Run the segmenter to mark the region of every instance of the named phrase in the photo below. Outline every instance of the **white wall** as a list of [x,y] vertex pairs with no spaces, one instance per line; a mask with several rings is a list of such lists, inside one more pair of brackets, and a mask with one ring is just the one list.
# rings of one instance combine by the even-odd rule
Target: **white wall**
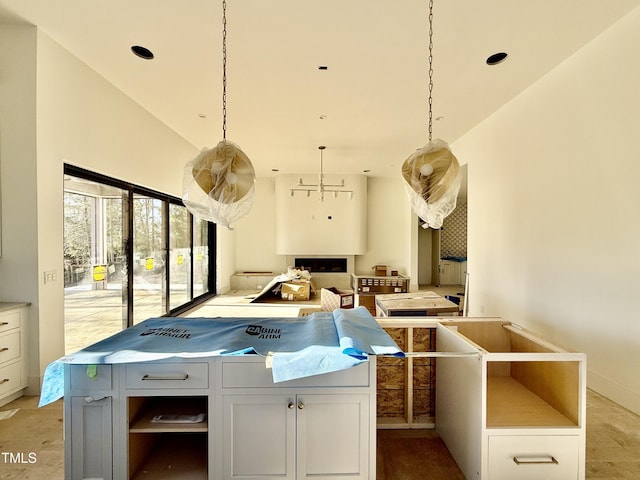
[[[417,225],[417,217],[412,214],[399,174],[397,178],[387,178],[367,177],[367,237],[366,254],[355,256],[355,271],[359,274],[371,274],[373,265],[385,263],[404,274],[411,274],[412,265],[410,232],[413,224]],[[275,183],[273,178],[259,178],[256,183],[256,200],[250,214],[238,221],[235,226],[236,238],[236,271],[272,271],[276,273],[285,272],[287,267],[287,257],[275,254]]]
[[552,340],[588,354],[589,386],[640,414],[640,376],[636,373],[640,360],[640,326],[637,303],[640,233],[640,144],[636,138],[640,127],[640,9],[637,9],[453,145],[456,156],[469,165],[468,186],[469,305],[471,314],[497,315],[522,324]]
[[[19,27],[0,25],[0,190],[2,194],[1,206],[2,230],[2,257],[0,261],[0,301],[31,302],[31,312],[38,312],[38,262],[36,152],[36,51],[37,33],[34,27]],[[38,321],[31,316],[28,323],[30,333],[29,350],[38,349]],[[30,381],[34,384],[30,390],[39,388],[39,384],[30,370]],[[31,355],[30,359],[37,359],[37,355]]]
[[[413,236],[417,237],[417,232],[413,227],[417,227],[418,222],[417,217],[413,214],[405,192],[399,171],[398,176],[394,178],[369,177],[367,189],[368,193],[367,212],[367,253],[356,257],[356,274],[373,274],[372,267],[376,265],[386,265],[398,270],[400,274],[409,275],[417,271],[417,245],[412,247],[412,240]],[[414,275],[410,281],[417,284],[417,279]]]
[[[0,88],[2,115],[2,157],[3,212],[6,221],[3,236],[4,255],[0,264],[1,300],[30,300],[30,379],[38,388],[40,376],[47,364],[64,354],[63,287],[63,163],[68,162],[95,171],[178,196],[181,196],[182,166],[198,153],[196,149],[41,32],[32,27],[2,27],[0,31],[3,82]],[[44,271],[57,271],[58,282],[44,284]],[[16,50],[18,55],[6,55]]]

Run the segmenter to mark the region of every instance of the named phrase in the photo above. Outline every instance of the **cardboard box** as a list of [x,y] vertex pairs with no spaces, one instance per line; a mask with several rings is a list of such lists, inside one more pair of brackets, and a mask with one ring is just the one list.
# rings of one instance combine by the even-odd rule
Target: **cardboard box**
[[376,265],[375,267],[374,265],[375,276],[387,276],[387,266],[383,265]]
[[296,280],[292,281],[281,283],[281,295],[282,299],[286,300],[297,301],[305,301],[309,300],[310,296],[310,282],[303,280]]
[[354,292],[351,290],[340,290],[334,287],[321,288],[321,307],[323,311],[332,311],[336,309],[342,308],[346,309],[350,308],[354,308]]

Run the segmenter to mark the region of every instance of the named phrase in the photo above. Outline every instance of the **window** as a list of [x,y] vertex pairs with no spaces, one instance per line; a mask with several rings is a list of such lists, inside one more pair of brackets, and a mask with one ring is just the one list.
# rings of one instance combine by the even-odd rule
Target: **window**
[[215,235],[215,225],[193,217],[179,199],[71,166],[66,165],[64,184],[64,282],[65,348],[68,354],[148,318],[162,316],[183,310],[210,296],[216,287],[210,278],[211,271],[209,246]]

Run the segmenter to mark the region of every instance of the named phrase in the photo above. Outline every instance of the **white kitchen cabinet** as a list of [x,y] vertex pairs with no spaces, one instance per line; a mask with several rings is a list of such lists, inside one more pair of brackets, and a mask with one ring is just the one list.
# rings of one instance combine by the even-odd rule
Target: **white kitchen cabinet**
[[27,343],[28,303],[4,303],[0,302],[0,407],[21,396],[27,385],[27,374],[28,370],[27,363]]
[[71,442],[70,455],[70,470],[78,474],[72,474],[73,478],[108,479],[112,478],[113,463],[112,458],[113,447],[112,424],[112,397],[74,397],[70,399],[72,414],[69,425]]
[[369,442],[369,396],[354,394],[296,395],[292,392],[284,395],[225,395],[223,401],[224,461],[224,479],[241,478],[261,479],[265,478],[306,479],[320,476],[329,479],[356,478],[368,479],[369,449],[365,448]]
[[[264,478],[303,479],[321,476],[328,480],[375,479],[375,359],[351,369],[275,384],[262,356],[249,355],[237,357],[208,357],[125,364],[97,365],[95,372],[84,365],[65,365],[65,479],[137,479],[141,478],[186,479],[260,479]],[[164,423],[152,420],[159,415],[197,415],[202,413],[206,418],[196,423]]]
[[295,479],[295,403],[286,395],[226,395],[223,400],[223,436],[222,440],[224,478],[272,478]]
[[65,479],[113,479],[113,407],[112,403],[114,392],[113,388],[112,367],[108,365],[97,365],[95,375],[87,375],[87,365],[69,365],[65,370],[64,427],[65,435]]
[[437,326],[437,349],[442,352],[461,353],[477,352],[478,356],[463,356],[437,359],[436,429],[467,479],[483,480],[531,479],[564,480],[583,480],[585,476],[586,368],[586,355],[569,352],[542,339],[519,327],[498,319],[480,321],[468,320]]
[[[118,435],[121,440],[119,453],[121,457],[115,478],[141,479],[146,478],[181,479],[211,479],[209,471],[210,445],[210,369],[210,362],[205,359],[172,360],[114,365],[114,369],[123,384],[118,397],[121,401],[119,405],[120,427],[126,426]],[[199,420],[191,423],[157,421],[159,417],[170,415],[191,416]]]
[[245,357],[223,360],[221,367],[221,416],[223,425],[220,439],[222,479],[308,479],[320,477],[331,480],[375,478],[375,361],[347,370],[277,384],[273,383],[263,361]]

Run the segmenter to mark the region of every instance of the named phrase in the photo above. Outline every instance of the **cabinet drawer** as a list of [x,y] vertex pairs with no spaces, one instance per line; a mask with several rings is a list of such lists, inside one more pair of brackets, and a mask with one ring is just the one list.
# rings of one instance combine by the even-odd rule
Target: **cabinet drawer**
[[20,327],[20,311],[9,311],[11,312],[0,313],[0,333],[9,330]]
[[85,389],[93,390],[94,389],[112,389],[112,369],[111,365],[105,365],[101,364],[96,366],[96,375],[89,377],[87,370],[87,365],[74,365],[72,364],[65,367],[70,369],[70,384],[72,390]]
[[21,376],[22,362],[17,362],[0,368],[0,397],[5,394],[22,387],[21,380]]
[[188,388],[208,388],[208,363],[142,363],[138,364],[126,364],[126,388],[143,389],[158,389],[175,388],[179,389]]
[[20,347],[20,331],[15,331],[15,332],[8,334],[0,336],[0,364],[4,362],[19,358],[21,354]]
[[496,436],[489,436],[488,461],[488,475],[491,480],[541,480],[569,480],[578,478],[579,464],[579,436],[560,436]]
[[271,369],[266,368],[264,361],[258,362],[244,362],[224,361],[222,365],[222,388],[287,387],[369,387],[369,364],[366,362],[355,367],[344,370],[282,382],[274,383]]

